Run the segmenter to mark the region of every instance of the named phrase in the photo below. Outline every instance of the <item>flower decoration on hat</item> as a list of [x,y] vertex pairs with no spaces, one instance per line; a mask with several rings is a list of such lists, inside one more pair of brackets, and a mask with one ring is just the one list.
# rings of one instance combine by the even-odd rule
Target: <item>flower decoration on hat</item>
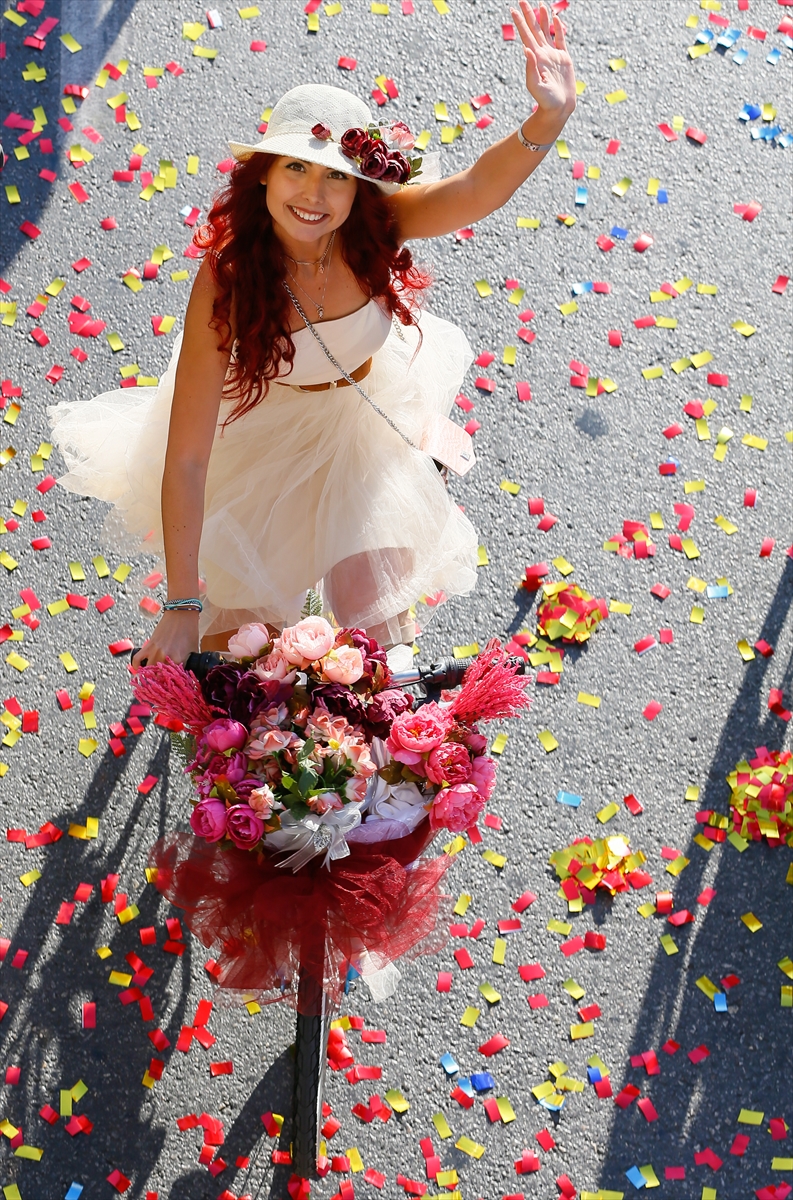
[[[362,175],[377,182],[402,184],[414,181],[421,173],[422,158],[410,158],[406,155],[414,148],[415,139],[407,125],[400,121],[394,121],[388,126],[369,125],[367,129],[356,127],[346,130],[338,141],[344,155],[353,161]],[[321,122],[312,127],[312,135],[322,141],[334,140],[331,131],[328,126]]]

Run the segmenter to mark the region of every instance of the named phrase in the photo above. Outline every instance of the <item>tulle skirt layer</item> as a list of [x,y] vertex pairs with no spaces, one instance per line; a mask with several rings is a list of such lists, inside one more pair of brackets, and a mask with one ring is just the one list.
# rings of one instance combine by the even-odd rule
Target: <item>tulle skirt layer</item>
[[319,857],[295,874],[276,865],[270,854],[242,851],[226,843],[210,843],[189,833],[171,833],[156,843],[149,854],[149,865],[157,868],[155,887],[180,910],[190,930],[216,956],[218,982],[228,1002],[288,998],[296,1007],[301,970],[322,981],[325,992],[336,1006],[340,1000],[349,963],[363,974],[383,969],[401,957],[436,952],[445,942],[446,898],[438,885],[451,861],[448,857],[418,858],[433,836],[427,820],[410,835],[378,845],[353,845],[349,856],[324,867]]
[[[370,628],[385,621],[392,641],[399,641],[397,616],[424,594],[466,594],[476,585],[477,537],[474,528],[449,496],[431,458],[407,445],[351,386],[320,392],[302,392],[274,383],[263,403],[222,431],[219,424],[209,464],[199,564],[209,599],[202,617],[201,634],[235,628],[244,621],[265,620],[279,627],[297,620],[307,587],[321,585],[326,603],[341,624]],[[105,542],[127,554],[139,550],[162,554],[160,489],[179,344],[178,340],[169,367],[157,388],[120,389],[87,401],[63,403],[49,408],[53,437],[67,462],[68,473],[58,481],[70,491],[108,501],[113,507],[105,524]],[[415,328],[404,329],[404,342],[392,330],[361,386],[416,445],[428,413],[448,414],[472,355],[464,334],[453,325],[426,313],[421,316],[422,346]],[[223,402],[220,422],[230,410]]]

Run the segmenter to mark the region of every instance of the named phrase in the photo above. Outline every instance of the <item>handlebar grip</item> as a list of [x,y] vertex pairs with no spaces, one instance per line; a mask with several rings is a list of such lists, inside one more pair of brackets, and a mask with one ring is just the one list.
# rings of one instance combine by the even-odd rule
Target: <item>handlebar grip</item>
[[[194,652],[189,655],[185,663],[185,669],[194,674],[199,680],[204,678],[212,668],[226,661],[219,652]],[[133,647],[131,654],[131,660],[140,652],[141,647]],[[146,665],[146,661],[141,665]]]

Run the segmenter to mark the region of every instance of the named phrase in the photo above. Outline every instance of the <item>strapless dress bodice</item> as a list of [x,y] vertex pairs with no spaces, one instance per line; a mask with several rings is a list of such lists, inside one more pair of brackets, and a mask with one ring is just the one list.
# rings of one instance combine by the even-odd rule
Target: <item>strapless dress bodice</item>
[[[391,329],[391,318],[375,299],[371,300],[359,310],[340,318],[314,323],[318,333],[333,356],[346,371],[352,372],[383,346]],[[326,382],[339,378],[339,374],[331,364],[313,334],[306,326],[291,334],[296,350],[292,370],[286,375],[279,375],[279,382],[302,386]]]

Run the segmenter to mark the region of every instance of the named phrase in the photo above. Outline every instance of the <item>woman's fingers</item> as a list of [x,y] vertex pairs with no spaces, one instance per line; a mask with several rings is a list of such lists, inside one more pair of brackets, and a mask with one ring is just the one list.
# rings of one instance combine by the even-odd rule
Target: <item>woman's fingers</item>
[[524,18],[536,44],[539,46],[543,44],[543,33],[541,27],[538,23],[532,6],[528,0],[520,0],[520,5]]
[[555,45],[558,50],[565,52],[567,48],[563,25],[559,17],[555,15],[553,20]]
[[528,25],[524,12],[525,5],[521,3],[521,10],[511,9],[511,14],[518,29],[519,34],[524,47],[531,46],[537,43]]
[[147,654],[146,652],[148,641],[146,641],[138,652],[131,661],[131,664],[135,669],[145,664],[147,660]]
[[544,4],[541,4],[539,8],[539,24],[543,34],[549,44],[552,39],[551,38],[549,13]]

